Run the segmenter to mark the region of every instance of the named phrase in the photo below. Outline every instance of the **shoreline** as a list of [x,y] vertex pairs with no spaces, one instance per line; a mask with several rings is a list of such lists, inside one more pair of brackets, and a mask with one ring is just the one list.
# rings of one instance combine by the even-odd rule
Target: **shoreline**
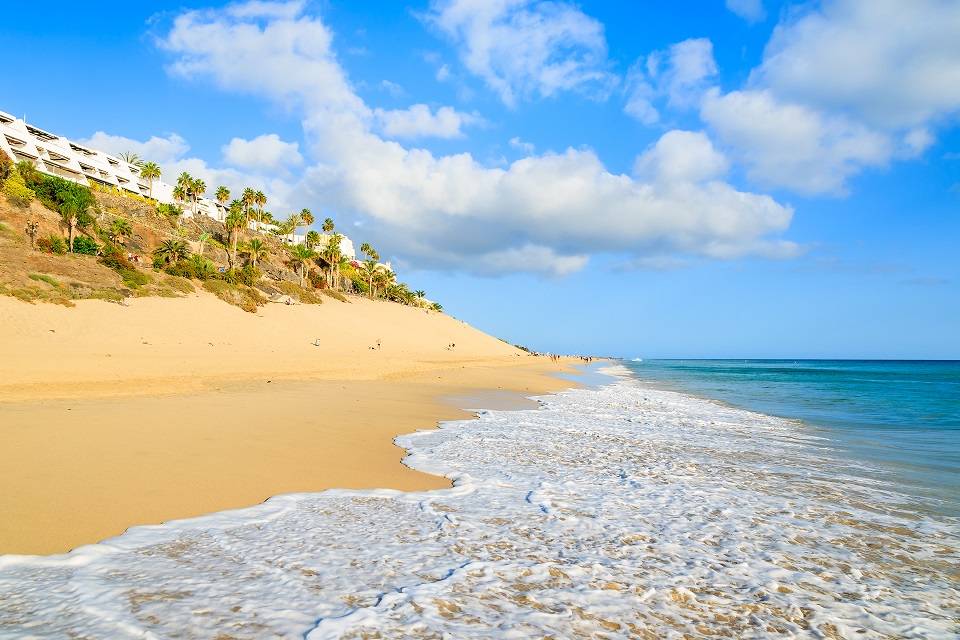
[[[256,505],[278,494],[319,492],[331,488],[418,491],[452,486],[445,478],[413,470],[400,462],[408,453],[393,442],[396,436],[437,427],[437,422],[469,419],[478,399],[488,408],[537,406],[524,398],[574,387],[577,383],[548,374],[576,372],[573,362],[515,356],[515,349],[447,316],[431,315],[427,329],[422,311],[372,302],[359,314],[355,305],[264,309],[263,316],[248,314],[199,296],[193,300],[135,300],[130,309],[94,301],[80,309],[53,308],[0,299],[0,316],[11,329],[1,341],[15,366],[0,373],[0,419],[5,446],[0,453],[0,554],[56,554],[120,535],[128,528]],[[222,359],[192,356],[175,343],[210,343],[213,332],[191,333],[202,314],[171,330],[170,315],[192,310],[232,315],[223,347],[210,347]],[[151,312],[155,322],[138,325],[122,324],[105,334],[81,334],[93,317],[121,318],[136,305]],[[307,322],[336,343],[321,361],[313,347],[289,337]],[[150,343],[175,352],[174,358],[143,358],[140,332],[151,335]],[[245,325],[257,328],[266,321],[279,329],[268,339],[251,342],[243,333]],[[397,351],[380,353],[366,347],[367,333],[380,337]],[[454,353],[433,345],[447,333],[458,346]],[[107,361],[93,356],[108,344],[114,357]],[[188,368],[189,376],[175,375],[178,365]],[[344,328],[345,311],[354,322]]]

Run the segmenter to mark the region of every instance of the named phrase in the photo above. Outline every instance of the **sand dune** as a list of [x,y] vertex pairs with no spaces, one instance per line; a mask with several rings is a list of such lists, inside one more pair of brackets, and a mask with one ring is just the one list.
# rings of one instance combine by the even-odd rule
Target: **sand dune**
[[445,479],[413,471],[399,463],[405,452],[391,443],[393,436],[436,425],[436,421],[466,417],[459,406],[491,406],[571,384],[542,374],[565,369],[563,365],[532,357],[449,316],[360,297],[347,304],[330,299],[322,305],[273,305],[251,315],[200,292],[184,299],[134,298],[128,306],[80,300],[76,308],[29,304],[0,296],[0,354],[0,431],[4,444],[0,451],[0,553],[56,553],[116,535],[128,527],[250,505],[277,494],[338,487],[419,490],[449,486]]

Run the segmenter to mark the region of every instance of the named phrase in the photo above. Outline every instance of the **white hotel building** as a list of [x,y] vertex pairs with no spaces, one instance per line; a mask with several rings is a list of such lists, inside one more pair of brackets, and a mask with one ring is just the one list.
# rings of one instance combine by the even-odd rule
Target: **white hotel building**
[[[16,162],[29,161],[40,171],[84,185],[92,183],[117,189],[121,194],[128,193],[152,198],[162,203],[175,204],[173,193],[175,187],[156,178],[152,183],[152,194],[150,181],[141,176],[139,168],[120,159],[100,151],[88,148],[28,124],[24,121],[0,110],[0,149]],[[226,207],[217,201],[200,196],[197,205],[197,212],[222,222],[228,213]],[[341,242],[341,252],[350,259],[354,259],[356,254],[352,242],[344,236]],[[305,242],[305,235],[293,235],[294,245]],[[194,215],[190,209],[184,209],[184,217],[190,217]]]

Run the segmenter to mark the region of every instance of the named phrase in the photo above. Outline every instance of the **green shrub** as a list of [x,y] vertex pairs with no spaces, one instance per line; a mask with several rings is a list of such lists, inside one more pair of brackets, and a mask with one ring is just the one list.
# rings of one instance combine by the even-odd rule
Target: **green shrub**
[[74,238],[73,247],[73,253],[87,255],[97,255],[100,248],[96,241],[85,236],[78,236]]
[[23,177],[17,170],[13,170],[4,182],[2,188],[3,192],[12,203],[22,207],[27,207],[35,199],[36,195],[35,191],[27,187]]
[[[219,275],[216,266],[209,260],[197,254],[195,254],[186,259],[179,260],[176,264],[167,267],[164,271],[172,276],[197,279],[203,281],[215,278]],[[157,266],[156,259],[153,266]]]
[[124,284],[132,289],[136,289],[150,282],[150,276],[138,270],[126,257],[123,253],[117,250],[107,250],[98,262],[119,273]]
[[355,278],[351,281],[353,286],[354,291],[361,294],[366,294],[369,290],[368,282],[359,278]]
[[240,284],[250,287],[254,285],[262,276],[262,272],[257,268],[251,265],[247,265],[240,269],[230,269],[222,273],[215,273],[216,278],[235,285]]
[[48,176],[32,168],[31,177],[23,175],[27,185],[35,191],[37,197],[50,209],[60,211],[63,204],[68,201],[77,202],[79,212],[77,218],[78,225],[83,227],[88,226],[94,221],[86,209],[96,207],[96,201],[88,187],[67,180],[56,176]]
[[62,238],[51,233],[47,238],[40,238],[36,240],[37,249],[42,252],[51,253],[58,255],[63,255],[67,253],[67,242]]
[[13,171],[14,167],[12,160],[4,151],[0,150],[0,186],[6,180]]

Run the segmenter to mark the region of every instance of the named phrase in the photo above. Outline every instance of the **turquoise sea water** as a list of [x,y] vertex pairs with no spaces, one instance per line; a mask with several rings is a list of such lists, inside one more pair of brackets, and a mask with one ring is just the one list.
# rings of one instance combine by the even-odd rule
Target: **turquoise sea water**
[[951,515],[960,515],[960,361],[732,360],[647,360],[623,362],[640,379],[695,395],[725,402],[737,407],[786,418],[796,419],[825,439],[825,445],[863,475],[895,486],[918,500],[917,507]]

